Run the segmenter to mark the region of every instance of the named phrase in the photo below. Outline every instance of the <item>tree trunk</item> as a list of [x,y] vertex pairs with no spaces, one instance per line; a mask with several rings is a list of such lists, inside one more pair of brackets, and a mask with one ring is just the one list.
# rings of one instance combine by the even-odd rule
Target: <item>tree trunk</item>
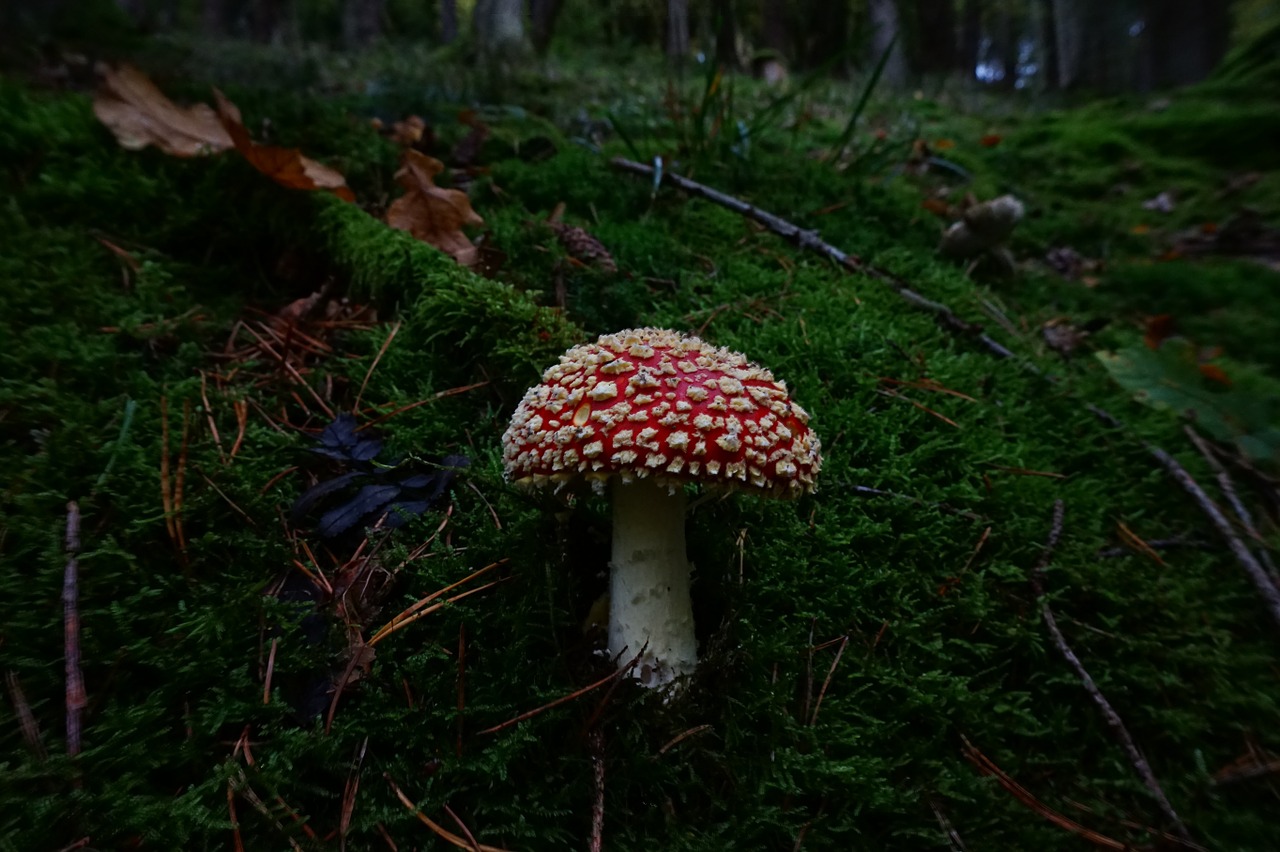
[[1146,78],[1153,87],[1181,86],[1198,82],[1209,76],[1226,52],[1230,33],[1230,0],[1148,0],[1145,4],[1145,30],[1142,36],[1147,56]]
[[665,51],[668,58],[677,62],[683,60],[689,54],[689,19],[688,0],[667,0],[667,9]]
[[916,0],[915,6],[917,18],[918,38],[918,69],[921,73],[944,75],[954,71],[958,63],[956,44],[956,18],[953,0]]
[[365,47],[382,35],[382,19],[384,0],[343,0],[342,11],[342,37],[344,46],[349,49]]
[[440,36],[442,44],[452,44],[458,38],[458,20],[456,0],[440,0],[439,14]]
[[883,83],[894,88],[903,88],[907,81],[907,70],[901,38],[901,29],[897,6],[895,0],[869,0],[869,15],[871,30],[871,41],[872,61],[878,63],[885,53],[890,52],[881,77]]
[[1060,0],[1041,0],[1039,19],[1040,54],[1043,60],[1039,63],[1043,89],[1056,90],[1061,87],[1060,75],[1060,66],[1055,19],[1055,7]]
[[508,58],[524,53],[527,47],[524,25],[524,10],[522,0],[478,0],[475,6],[473,20],[477,45],[482,56]]
[[535,51],[539,56],[546,55],[554,30],[556,21],[563,7],[563,0],[530,0],[531,37]]
[[764,47],[779,54],[783,58],[789,57],[791,50],[787,17],[787,0],[763,0],[762,11],[762,42]]
[[1062,89],[1070,89],[1077,83],[1081,75],[1084,50],[1085,15],[1080,0],[1054,0],[1053,9],[1053,20],[1057,44],[1056,51],[1058,62],[1057,76],[1059,85]]
[[738,32],[733,0],[716,0],[714,7],[716,20],[716,43],[715,47],[716,61],[721,67],[732,70],[738,70],[740,64],[737,49],[737,36]]
[[965,0],[961,39],[960,64],[965,76],[971,80],[975,75],[982,41],[982,27],[984,11],[984,0]]

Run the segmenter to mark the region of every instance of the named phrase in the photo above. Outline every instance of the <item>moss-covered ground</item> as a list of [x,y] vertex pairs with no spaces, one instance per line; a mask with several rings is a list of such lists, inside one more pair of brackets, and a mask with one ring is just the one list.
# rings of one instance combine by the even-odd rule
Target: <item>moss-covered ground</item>
[[[1142,346],[1144,315],[1171,313],[1197,345],[1224,347],[1226,367],[1266,383],[1280,371],[1280,275],[1257,259],[1169,256],[1173,235],[1255,208],[1265,222],[1280,214],[1276,103],[1248,87],[1175,93],[1167,105],[1111,102],[1058,112],[963,111],[952,96],[872,102],[839,169],[817,155],[837,140],[858,88],[816,83],[785,102],[740,82],[736,103],[690,79],[675,98],[725,118],[721,133],[672,115],[651,69],[519,81],[487,99],[439,70],[369,83],[358,68],[324,66],[306,79],[228,71],[223,82],[250,124],[343,170],[361,205],[276,187],[233,156],[188,160],[122,150],[92,115],[89,95],[0,81],[0,468],[0,670],[0,849],[195,849],[444,848],[444,842],[396,797],[394,784],[442,829],[513,851],[585,848],[602,764],[605,849],[1076,849],[1088,841],[1046,819],[966,759],[966,740],[1050,809],[1130,848],[1178,848],[1166,819],[1077,676],[1053,646],[1030,585],[1060,499],[1066,519],[1045,579],[1061,631],[1126,725],[1197,844],[1226,851],[1276,848],[1274,774],[1224,781],[1216,774],[1241,760],[1272,769],[1280,746],[1277,624],[1201,510],[1156,464],[1143,441],[1168,449],[1208,488],[1215,478],[1172,414],[1136,404],[1088,351]],[[637,324],[693,331],[769,366],[811,413],[826,455],[819,493],[790,504],[737,498],[697,503],[688,520],[702,663],[692,683],[669,703],[628,683],[607,685],[495,732],[485,732],[607,675],[584,624],[605,583],[608,506],[521,493],[503,483],[499,437],[519,395],[568,344]],[[366,544],[320,540],[288,508],[324,468],[308,452],[332,411],[353,409],[401,455],[471,459],[443,505]],[[487,279],[380,223],[398,153],[367,121],[421,113],[447,143],[467,133],[452,116],[471,104],[494,129],[470,194],[504,260]],[[1017,356],[1003,361],[870,277],[842,270],[723,209],[609,168],[609,154],[650,156],[820,233],[985,328]],[[1030,213],[1011,243],[1020,270],[1000,281],[936,256],[940,222],[920,204],[940,190],[1021,196]],[[379,321],[325,327],[331,353],[310,358],[300,382],[268,358],[227,352],[236,330],[320,289],[377,308]],[[86,693],[80,755],[66,751],[63,528],[73,499],[80,513],[79,638]],[[415,601],[504,558],[496,586],[436,611],[386,638],[334,702],[324,690],[349,672],[349,649]],[[616,275],[573,262],[541,220],[559,203],[612,252]],[[1236,480],[1270,550],[1277,542],[1266,477],[1277,459],[1255,455]],[[1045,346],[1041,325],[1109,320],[1068,359]],[[208,69],[197,62],[158,80],[174,96],[202,98]],[[1098,264],[1073,281],[1039,259],[1065,245]],[[916,138],[954,166],[920,177],[906,165]],[[306,595],[301,567],[351,584]],[[1164,190],[1177,198],[1168,214],[1141,205]],[[1125,421],[1116,430],[1087,410],[1092,403]],[[609,114],[629,139],[600,130]],[[1227,393],[1208,375],[1201,393]],[[754,134],[729,138],[739,118]]]

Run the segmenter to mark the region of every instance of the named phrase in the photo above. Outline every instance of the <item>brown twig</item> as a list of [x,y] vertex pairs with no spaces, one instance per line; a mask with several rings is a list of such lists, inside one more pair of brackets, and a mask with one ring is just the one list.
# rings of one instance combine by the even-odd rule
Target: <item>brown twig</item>
[[816,725],[816,720],[823,700],[827,692],[836,669],[847,646],[850,637],[846,633],[842,638],[839,647],[821,687],[815,702],[812,714],[809,720],[809,726]]
[[274,637],[271,641],[264,679],[262,701],[263,705],[269,705],[270,699],[274,668],[276,655],[279,641],[279,637]]
[[[822,240],[817,231],[804,229],[767,211],[680,175],[664,171],[661,179],[685,191],[736,212],[762,225],[772,232],[795,243],[801,248],[825,256],[845,269],[861,273],[885,284],[913,306],[933,313],[941,326],[950,331],[970,335],[979,340],[990,352],[998,357],[1012,359],[1013,353],[983,332],[980,326],[962,319],[944,304],[928,299],[914,290],[902,279]],[[615,168],[652,178],[655,170],[650,166],[620,157],[615,157],[610,162]]]
[[1052,523],[1047,543],[1039,560],[1032,570],[1030,579],[1034,595],[1041,605],[1041,613],[1054,645],[1075,672],[1087,692],[1099,708],[1105,720],[1121,744],[1134,768],[1181,840],[1192,844],[1190,833],[1176,813],[1150,767],[1120,717],[1098,687],[1066,640],[1057,623],[1045,592],[1045,570],[1051,560],[1062,534],[1065,512],[1063,500],[1057,500],[1054,505]]
[[65,547],[67,554],[62,595],[64,611],[66,736],[67,753],[74,757],[81,752],[81,713],[87,701],[81,665],[80,622],[78,607],[78,555],[81,549],[80,534],[80,513],[77,504],[73,501],[67,504]]
[[359,787],[361,770],[367,749],[369,737],[366,735],[353,761],[352,768],[345,785],[342,799],[339,826],[340,850],[346,850],[346,840],[354,810],[355,802]]
[[492,587],[493,583],[486,584],[480,587],[450,598],[440,604],[428,608],[428,605],[459,586],[472,581],[495,569],[508,563],[509,558],[503,558],[471,573],[459,580],[419,600],[394,617],[368,640],[368,645],[374,646],[387,636],[428,614],[437,610],[446,602],[455,602],[484,589]]
[[34,757],[41,761],[47,759],[47,752],[42,741],[37,721],[26,698],[16,674],[11,671],[6,671],[6,683],[11,701],[14,706],[23,738]]
[[713,726],[710,724],[701,724],[682,732],[660,747],[657,751],[657,755],[661,756],[685,740],[707,731],[712,730]]
[[1125,852],[1132,848],[1128,845],[1087,828],[1044,804],[1007,774],[973,745],[967,738],[962,736],[964,756],[985,775],[992,775],[1001,786],[1027,807],[1055,825],[1077,835],[1101,848]]
[[605,748],[603,732],[600,727],[595,727],[588,733],[588,741],[592,766],[592,785],[593,791],[591,832],[589,842],[589,852],[602,852],[605,809]]
[[507,852],[507,850],[478,843],[472,844],[462,837],[454,834],[433,821],[422,812],[394,781],[388,773],[384,773],[384,777],[401,803],[420,821],[439,837],[457,848],[477,850],[475,852]]
[[361,384],[352,407],[352,411],[358,412],[363,394],[373,373],[401,327],[401,321],[397,321],[391,329],[366,373]]
[[459,623],[459,630],[457,661],[457,694],[456,698],[457,724],[455,752],[457,757],[461,758],[463,753],[464,717],[466,698],[466,641],[465,624]]
[[507,721],[478,732],[480,734],[492,734],[513,726],[553,708],[573,700],[606,684],[634,668],[644,653],[643,649],[632,660],[600,679],[588,685],[534,709],[523,713]]

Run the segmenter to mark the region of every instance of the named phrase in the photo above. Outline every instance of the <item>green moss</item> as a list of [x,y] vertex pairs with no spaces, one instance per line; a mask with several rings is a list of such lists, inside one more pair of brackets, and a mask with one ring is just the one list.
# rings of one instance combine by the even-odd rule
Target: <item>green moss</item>
[[[592,764],[583,727],[596,720],[605,732],[606,846],[682,850],[792,848],[933,850],[944,844],[931,801],[967,840],[1002,848],[1072,848],[1077,840],[1032,815],[962,758],[965,737],[1053,808],[1084,801],[1090,824],[1135,845],[1150,837],[1115,820],[1160,824],[1158,813],[1096,710],[1048,641],[1028,586],[1057,498],[1068,506],[1065,532],[1048,577],[1061,627],[1144,749],[1176,808],[1206,847],[1268,850],[1271,808],[1255,788],[1218,796],[1208,777],[1252,744],[1275,751],[1274,627],[1236,564],[1216,548],[1102,559],[1121,522],[1143,538],[1213,538],[1204,518],[1155,466],[1139,439],[1182,450],[1180,424],[1132,403],[1089,358],[1065,366],[1046,358],[1030,330],[1056,312],[1138,314],[1161,293],[1195,319],[1195,335],[1236,337],[1246,315],[1220,294],[1248,294],[1260,314],[1276,303],[1265,272],[1238,264],[1190,267],[1116,263],[1097,290],[1030,275],[994,292],[932,256],[936,227],[918,215],[919,191],[903,177],[845,186],[821,162],[765,150],[752,165],[701,174],[866,256],[977,322],[996,299],[1027,329],[1021,337],[991,329],[1031,363],[1061,374],[1054,384],[952,335],[879,283],[799,253],[727,211],[610,171],[598,156],[569,145],[548,161],[501,160],[475,196],[507,261],[497,280],[481,278],[335,197],[285,192],[231,159],[181,162],[117,151],[79,97],[45,98],[0,85],[0,145],[11,199],[1,211],[0,366],[0,461],[9,475],[0,499],[0,666],[21,683],[50,757],[29,754],[10,705],[0,732],[0,835],[12,848],[57,848],[90,834],[98,847],[222,848],[232,839],[227,787],[247,783],[273,816],[257,814],[243,788],[234,803],[247,847],[317,846],[283,808],[296,809],[320,838],[336,831],[354,756],[364,755],[347,847],[381,848],[380,825],[403,847],[435,841],[394,796],[383,772],[450,831],[447,804],[484,843],[530,850],[580,846],[590,826]],[[603,673],[580,626],[603,585],[610,522],[604,503],[519,493],[503,484],[498,439],[522,390],[572,342],[632,322],[695,330],[770,367],[812,413],[827,456],[819,493],[790,504],[740,498],[699,504],[689,519],[702,664],[684,696],[667,704],[627,684],[589,694],[495,733],[480,732],[576,690]],[[273,309],[327,281],[378,307],[384,325],[346,334],[313,381],[332,375],[344,408],[358,386],[369,418],[467,386],[392,417],[383,426],[396,452],[466,452],[473,465],[426,557],[395,569],[444,519],[421,516],[383,542],[377,564],[397,577],[364,635],[410,604],[497,559],[511,560],[506,582],[422,619],[379,644],[372,671],[338,702],[331,729],[296,717],[288,696],[342,664],[347,635],[337,618],[310,644],[296,620],[307,608],[263,595],[295,558],[280,518],[304,481],[281,473],[306,461],[307,436],[274,428],[255,408],[236,459],[224,461],[207,423],[234,435],[237,397],[277,410],[281,396],[241,384],[204,402],[199,374],[225,367],[214,355],[246,306]],[[1029,223],[1020,251],[1057,236],[1102,242],[1122,216],[1035,164],[1044,152],[1103,187],[1117,158],[1143,157],[1158,182],[1179,169],[1128,131],[1098,129],[1095,115],[1032,122],[996,150],[964,152],[985,185],[1020,184],[1039,194],[1043,218]],[[86,683],[85,752],[72,761],[62,747],[61,527],[68,498],[84,511],[81,604]],[[316,126],[337,134],[313,148],[348,166],[366,161],[362,193],[386,184],[391,152],[342,106],[304,97],[277,112],[269,93],[256,102],[285,140],[307,142]],[[613,277],[569,264],[541,219],[558,201],[608,245],[623,272]],[[161,502],[162,396],[173,457],[189,404],[184,559],[169,541]],[[1084,406],[1096,402],[1132,422],[1132,433],[1106,429]],[[264,657],[274,636],[276,690],[262,703]],[[1214,167],[1199,160],[1186,177],[1207,195]],[[129,250],[141,266],[129,269],[96,236]],[[320,271],[299,277],[281,273],[281,256]],[[1247,357],[1274,358],[1260,329]],[[910,387],[926,378],[963,396]],[[1181,458],[1206,483],[1204,465],[1184,451]],[[252,767],[234,745],[249,731]],[[1115,323],[1114,340],[1134,340],[1127,323]],[[374,365],[395,320],[400,330]]]

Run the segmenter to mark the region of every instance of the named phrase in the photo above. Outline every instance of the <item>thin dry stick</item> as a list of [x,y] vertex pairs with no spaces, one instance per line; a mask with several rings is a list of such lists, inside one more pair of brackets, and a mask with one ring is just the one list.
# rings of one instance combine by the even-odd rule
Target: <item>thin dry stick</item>
[[967,848],[962,839],[950,821],[943,812],[933,796],[928,796],[928,802],[938,822],[940,827],[947,837],[950,849],[954,852],[967,852]]
[[11,701],[13,703],[23,737],[32,753],[37,759],[43,761],[48,757],[41,738],[38,723],[25,696],[17,676],[13,671],[7,671],[6,676],[6,681]]
[[605,809],[605,749],[603,733],[600,727],[594,727],[588,735],[588,740],[593,771],[592,779],[593,795],[591,833],[589,843],[589,852],[602,852]]
[[458,758],[462,757],[463,748],[464,720],[466,689],[466,643],[465,624],[459,624],[459,630],[457,660],[457,694],[456,698],[457,724],[455,752]]
[[[915,306],[935,314],[940,324],[948,330],[974,336],[993,354],[1002,358],[1014,358],[1014,353],[981,331],[981,327],[962,319],[944,304],[931,300],[916,292],[902,279],[822,240],[816,231],[804,229],[767,211],[707,186],[679,175],[663,171],[662,180],[677,186],[685,191],[727,208],[757,222],[776,234],[792,241],[802,248],[824,256],[847,269],[861,273],[884,283],[905,300]],[[610,162],[615,168],[650,177],[654,176],[654,169],[650,166],[616,156]]]
[[455,847],[466,849],[474,849],[478,852],[507,852],[507,850],[482,844],[473,845],[463,838],[450,832],[422,813],[409,797],[405,794],[388,773],[384,773],[384,777],[401,803],[420,821],[438,836]]
[[842,639],[839,648],[824,680],[814,705],[813,713],[809,721],[810,726],[816,725],[816,720],[823,700],[831,682],[832,678],[847,645],[849,640],[849,635],[845,634]]
[[1205,459],[1216,472],[1220,489],[1247,533],[1259,545],[1258,556],[1273,584],[1280,589],[1280,576],[1261,536],[1257,530],[1251,514],[1240,499],[1227,469],[1217,458],[1214,451],[1203,438],[1201,438],[1191,426],[1185,426],[1184,431]]
[[573,700],[611,681],[634,668],[641,658],[647,645],[644,649],[625,665],[617,669],[599,680],[532,710],[523,713],[501,724],[479,731],[478,734],[492,734],[510,727],[560,705]]
[[66,734],[68,755],[77,756],[81,750],[81,713],[87,701],[81,666],[80,623],[78,608],[78,554],[81,548],[80,537],[80,514],[77,504],[73,501],[67,504],[65,546],[68,556],[65,568],[62,599],[64,608]]
[[227,459],[216,424],[208,397],[207,392],[207,375],[204,371],[200,371],[201,379],[201,398],[210,432],[215,442],[222,463],[226,465]]
[[712,725],[708,723],[699,725],[682,732],[662,746],[657,750],[657,755],[662,755],[683,741],[693,736],[712,729]]
[[274,637],[271,642],[264,679],[262,701],[263,705],[269,705],[275,660],[279,641],[279,637]]
[[177,540],[177,534],[174,524],[170,474],[169,447],[168,406],[167,396],[162,395],[160,399],[161,434],[162,442],[162,454],[160,462],[161,496],[167,533],[172,541],[176,544]]
[[[369,646],[375,645],[390,634],[428,613],[422,611],[424,607],[461,585],[472,581],[492,570],[508,563],[509,558],[503,558],[471,573],[459,580],[419,600],[394,617],[368,641]],[[448,600],[460,600],[464,595],[460,595]],[[464,594],[471,594],[480,589],[476,589]],[[439,607],[432,607],[429,611],[434,611]],[[487,585],[480,588],[488,588]]]
[[1280,626],[1280,588],[1273,582],[1265,569],[1236,533],[1231,523],[1178,461],[1160,448],[1150,444],[1144,444],[1148,450],[1193,499],[1227,542],[1229,547],[1261,595],[1276,623]]
[[340,850],[346,850],[346,840],[354,810],[355,802],[359,787],[361,770],[367,749],[369,737],[366,735],[353,762],[352,768],[345,786],[342,799],[339,828]]
[[1178,837],[1189,844],[1193,842],[1189,832],[1176,813],[1151,769],[1118,714],[1102,693],[1066,640],[1057,623],[1045,593],[1045,570],[1061,537],[1065,512],[1064,502],[1058,499],[1054,505],[1053,516],[1050,533],[1043,553],[1031,572],[1031,585],[1036,598],[1040,602],[1042,617],[1055,646],[1075,672],[1086,690],[1097,705],[1141,778],[1163,813],[1173,826]]
[[352,407],[352,412],[358,412],[363,394],[372,375],[394,338],[397,334],[401,327],[401,321],[397,321],[390,331],[380,348],[364,377]]
[[476,852],[480,852],[480,845],[470,830],[458,815],[452,809],[447,803],[443,803],[442,806],[446,812],[453,820],[462,832],[469,844],[469,848]]

